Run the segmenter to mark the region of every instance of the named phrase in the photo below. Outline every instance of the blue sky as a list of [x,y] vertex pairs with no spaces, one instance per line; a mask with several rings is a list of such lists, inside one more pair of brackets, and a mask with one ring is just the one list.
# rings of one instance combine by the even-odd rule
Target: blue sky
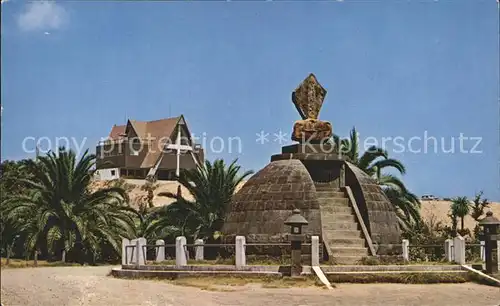
[[[411,137],[435,136],[439,142],[436,154],[431,140],[427,152],[395,152],[393,143],[387,141],[387,151],[407,166],[406,183],[417,194],[432,194],[443,196],[471,195],[482,189],[489,199],[500,200],[499,151],[499,112],[498,11],[496,1],[376,1],[310,2],[303,1],[161,2],[29,2],[11,0],[2,2],[2,83],[1,100],[4,108],[2,123],[2,159],[18,159],[34,155],[23,151],[23,139],[46,137],[54,144],[57,137],[72,137],[94,150],[96,142],[107,135],[113,123],[124,123],[127,117],[143,121],[184,114],[194,134],[206,134],[207,145],[216,135],[227,141],[223,153],[208,152],[208,158],[238,159],[244,168],[258,170],[268,163],[271,155],[279,152],[282,145],[272,135],[281,129],[288,141],[294,121],[300,119],[291,101],[291,92],[312,71],[328,91],[320,118],[332,122],[335,133],[346,137],[354,124],[363,140],[372,136],[381,144],[383,137],[403,137],[406,144]],[[467,137],[482,137],[475,154],[470,152],[477,140],[464,140],[464,153],[459,152],[459,133]],[[242,152],[228,152],[228,137],[241,137]],[[454,153],[444,153],[440,149],[442,137],[448,150],[453,137],[456,141]],[[256,135],[261,131],[270,133],[267,144],[256,143]],[[423,149],[423,141],[413,141],[413,150]],[[34,148],[32,140],[27,147]]]

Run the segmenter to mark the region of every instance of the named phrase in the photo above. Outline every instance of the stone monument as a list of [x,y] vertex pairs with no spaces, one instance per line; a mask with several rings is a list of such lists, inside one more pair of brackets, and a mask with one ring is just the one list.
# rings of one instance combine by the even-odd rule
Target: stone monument
[[[234,197],[228,210],[222,231],[227,242],[233,242],[236,235],[246,236],[246,243],[286,243],[289,234],[284,223],[293,209],[299,209],[309,223],[304,233],[309,242],[312,236],[319,236],[321,244],[320,251],[323,259],[336,263],[350,264],[357,263],[364,256],[400,253],[401,249],[390,246],[401,243],[399,224],[394,208],[376,182],[362,171],[342,158],[330,139],[332,135],[332,123],[319,120],[319,113],[327,92],[319,83],[314,75],[310,74],[292,94],[292,99],[301,117],[293,126],[292,140],[299,142],[282,148],[282,152],[272,156],[269,164],[252,176]],[[278,255],[282,253],[281,247],[247,248],[247,254],[260,253],[271,255]]]
[[326,95],[326,91],[318,82],[316,78],[313,74],[310,74],[299,86],[292,94],[292,100],[302,119],[295,122],[291,139],[300,143],[308,142],[313,143],[322,143],[327,140],[332,136],[332,125],[328,122],[318,120],[319,113]]

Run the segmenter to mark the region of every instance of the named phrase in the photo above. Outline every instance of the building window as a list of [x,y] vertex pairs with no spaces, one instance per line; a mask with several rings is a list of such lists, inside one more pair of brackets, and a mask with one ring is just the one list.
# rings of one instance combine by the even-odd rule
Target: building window
[[111,170],[111,176],[115,176],[116,172],[115,170]]

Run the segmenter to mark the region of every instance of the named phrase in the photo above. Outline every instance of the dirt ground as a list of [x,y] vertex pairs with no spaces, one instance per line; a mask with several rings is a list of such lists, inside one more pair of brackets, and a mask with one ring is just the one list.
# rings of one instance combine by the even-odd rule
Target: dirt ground
[[51,267],[43,268],[3,269],[1,273],[1,298],[4,306],[19,305],[150,305],[176,306],[255,305],[261,306],[278,304],[299,306],[326,305],[440,305],[489,305],[496,306],[500,305],[500,288],[469,283],[465,284],[417,285],[387,284],[337,284],[337,288],[331,291],[319,288],[268,289],[255,285],[232,287],[233,292],[209,291],[191,287],[177,286],[165,281],[116,279],[106,275],[112,267]]

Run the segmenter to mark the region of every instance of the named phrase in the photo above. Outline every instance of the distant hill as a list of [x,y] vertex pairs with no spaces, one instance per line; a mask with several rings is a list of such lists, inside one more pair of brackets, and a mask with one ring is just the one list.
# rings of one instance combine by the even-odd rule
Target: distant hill
[[[429,220],[434,218],[438,221],[442,221],[443,223],[451,226],[451,221],[448,215],[450,211],[451,201],[438,200],[434,200],[430,201],[424,200],[426,201],[421,201],[421,213],[424,220]],[[489,209],[487,208],[485,209],[485,213],[489,210],[491,210],[495,216],[500,218],[500,203],[496,202],[492,202]],[[476,222],[472,217],[468,216],[464,219],[464,226],[471,230],[475,228]],[[459,225],[460,227],[460,220]]]
[[[158,181],[154,184],[157,186],[154,192],[154,197],[153,202],[154,206],[162,206],[170,204],[175,200],[162,196],[158,196],[159,193],[168,192],[176,194],[177,190],[179,184],[174,181]],[[145,185],[145,180],[131,179],[124,179],[127,185],[127,189],[132,205],[138,206],[138,204],[146,200],[147,196],[147,192],[140,188]],[[110,181],[94,181],[92,184],[93,188],[100,189],[108,186]],[[185,188],[181,186],[181,192],[183,196],[187,199],[192,199],[192,197]],[[238,191],[244,183],[237,188],[237,192]]]
[[[451,225],[450,218],[447,216],[449,213],[451,201],[437,200],[425,200],[421,202],[421,209],[422,217],[426,220],[436,219],[434,221],[442,221],[444,224]],[[162,206],[167,205],[173,202],[173,200],[166,197],[161,197],[157,195],[162,192],[167,192],[176,193],[178,184],[174,181],[160,181],[156,183],[158,187],[154,191],[155,196],[153,202],[155,206]],[[128,186],[128,192],[132,203],[139,203],[146,200],[147,194],[146,190],[141,190],[141,186],[145,184],[145,180],[138,180],[129,179],[124,180]],[[500,218],[500,203],[494,202],[490,204],[490,208],[494,215]],[[472,230],[475,226],[475,222],[469,215],[465,219],[465,227]],[[97,181],[93,182],[94,188],[103,188],[109,183],[102,181]],[[190,195],[185,188],[181,187],[181,191],[184,197],[188,199],[192,199]],[[236,189],[238,190],[245,184],[243,183]],[[486,208],[485,212],[489,210]]]

